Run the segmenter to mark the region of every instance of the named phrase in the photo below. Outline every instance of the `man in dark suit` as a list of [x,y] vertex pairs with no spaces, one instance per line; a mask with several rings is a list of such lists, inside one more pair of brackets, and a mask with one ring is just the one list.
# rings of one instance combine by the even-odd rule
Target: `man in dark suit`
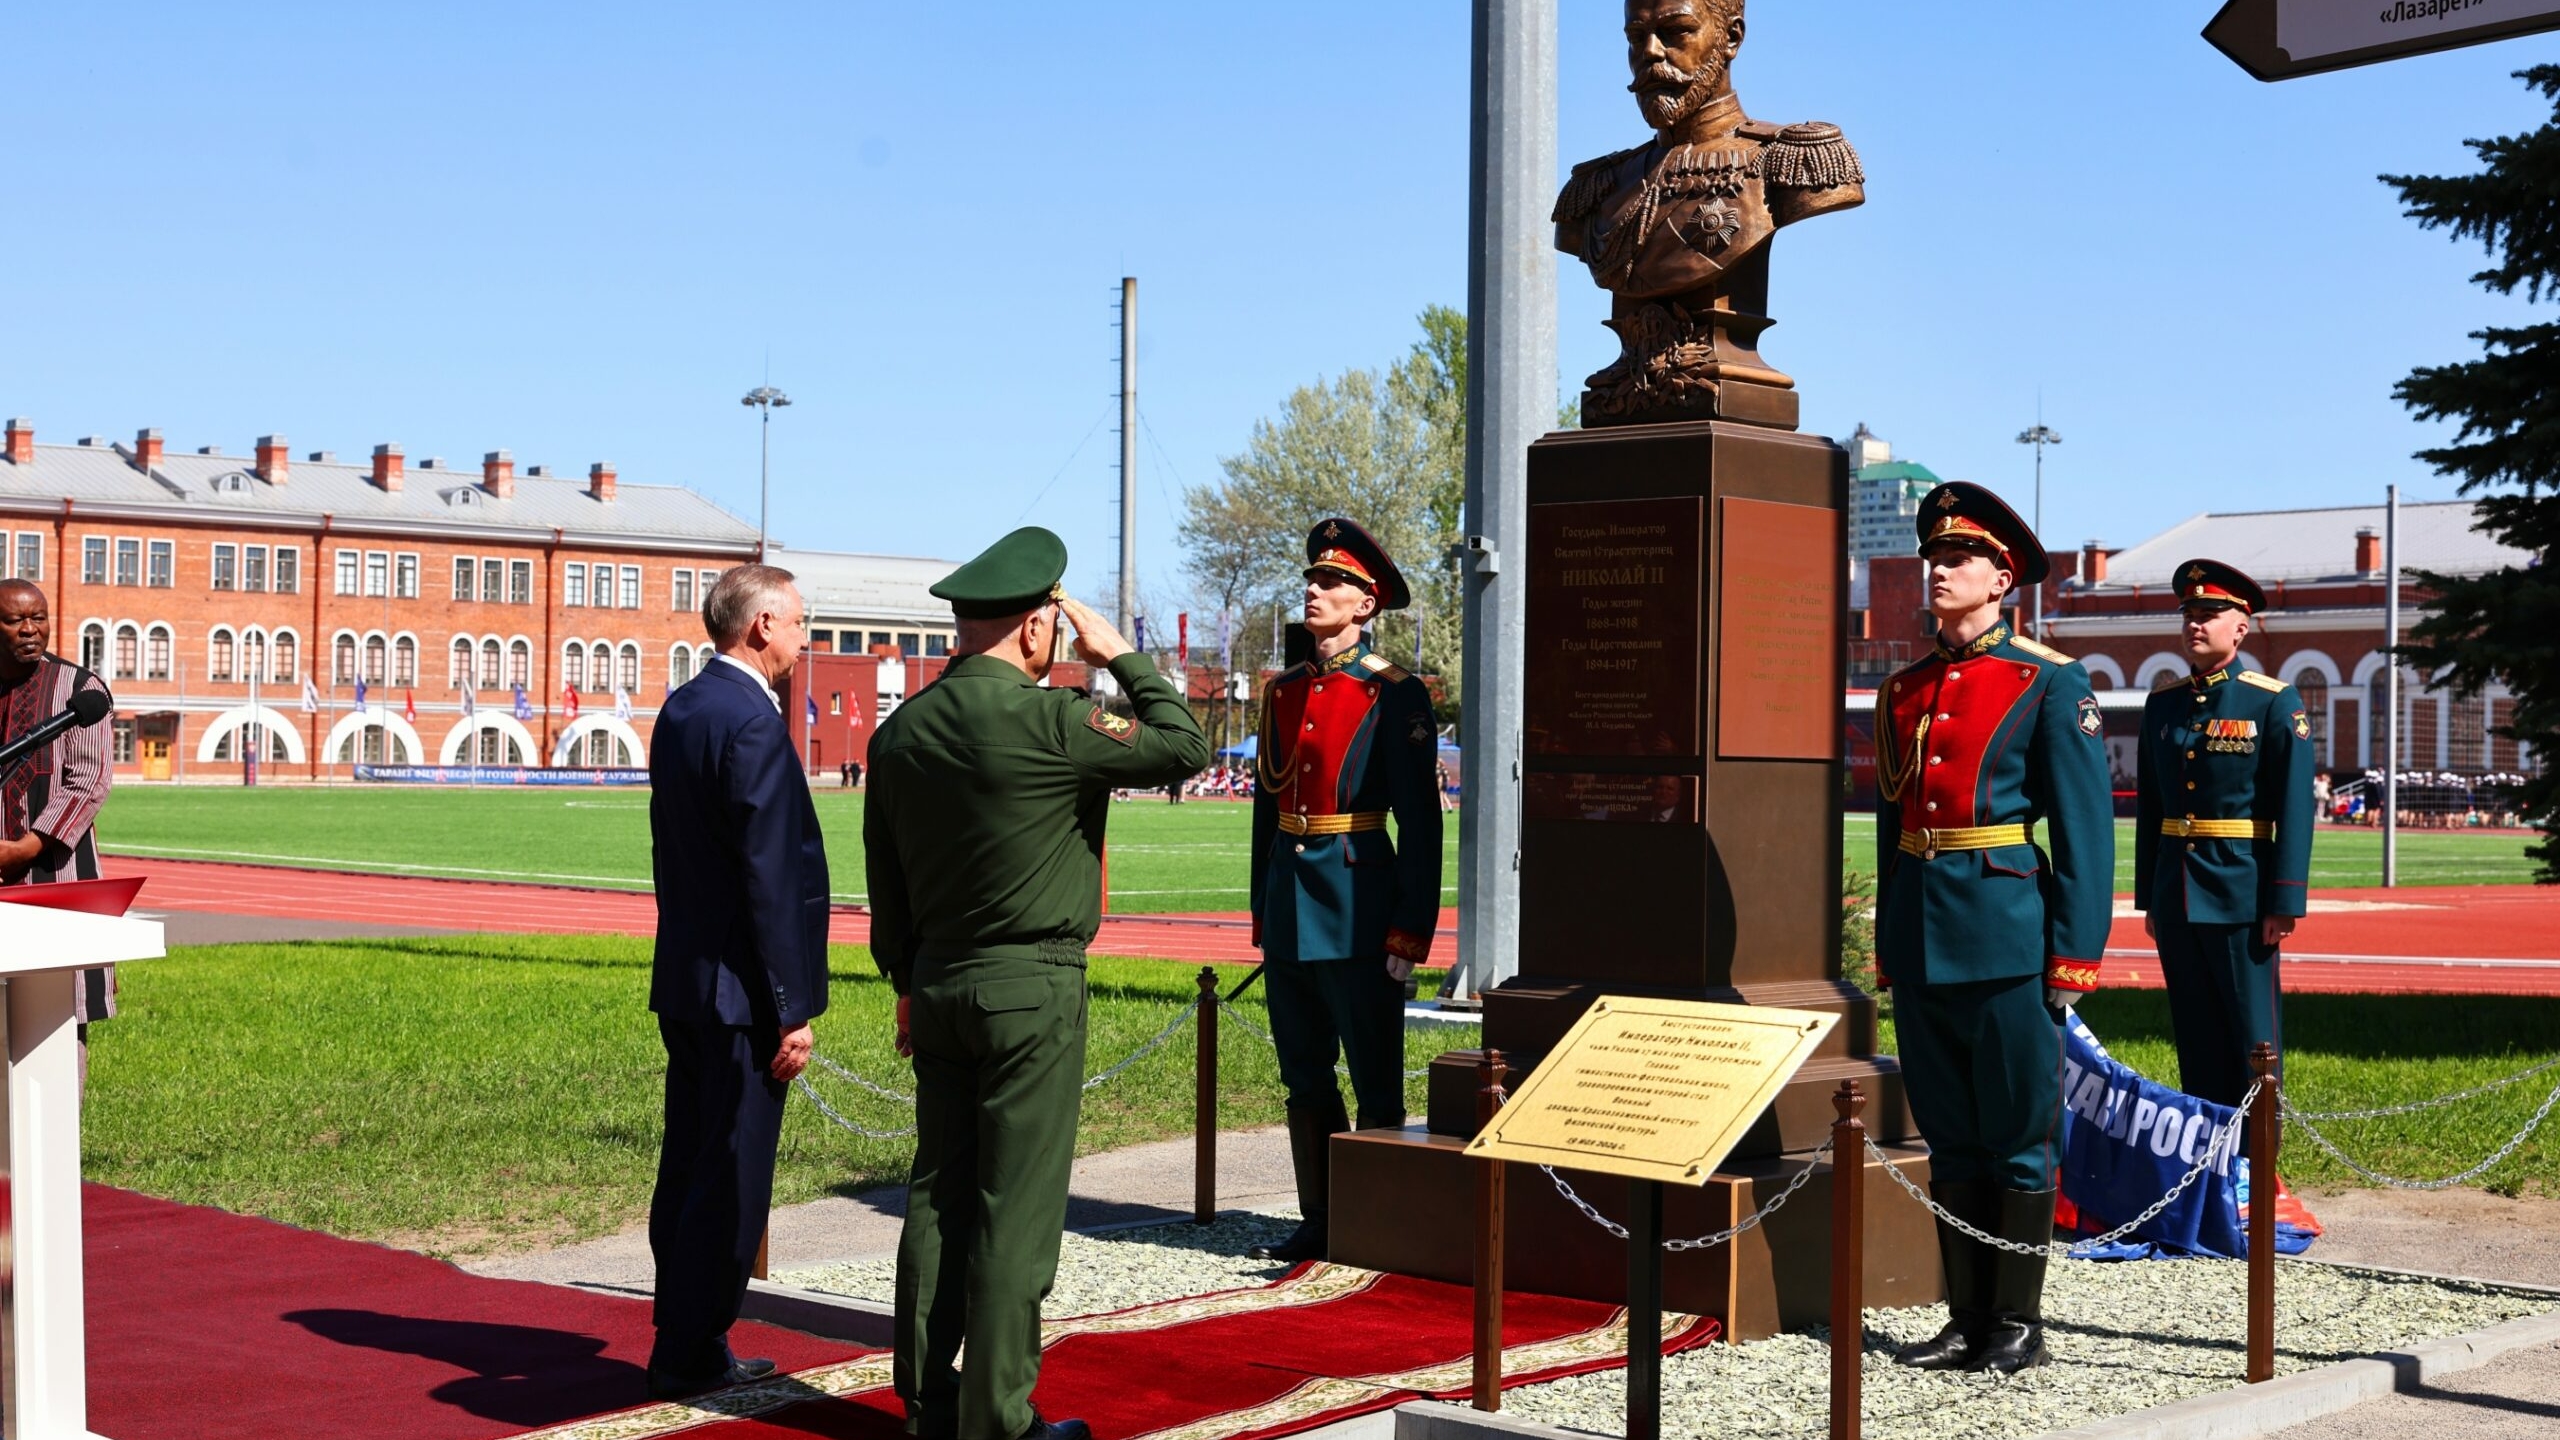
[[664,1144],[649,1223],[657,1280],[649,1390],[652,1398],[673,1398],[760,1378],[774,1368],[769,1360],[735,1358],[727,1344],[766,1224],[778,1137],[788,1085],[809,1062],[812,1019],[826,1008],[829,875],[818,820],[773,685],[790,672],[805,643],[803,603],[787,570],[745,564],[725,572],[705,598],[702,618],[719,656],[666,702],[651,745],[653,866],[659,916],[651,994],[668,1057]]

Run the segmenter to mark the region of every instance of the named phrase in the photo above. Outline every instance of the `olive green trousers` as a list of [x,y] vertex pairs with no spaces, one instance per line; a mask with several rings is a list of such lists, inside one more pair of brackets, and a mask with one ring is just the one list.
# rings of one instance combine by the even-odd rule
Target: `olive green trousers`
[[1030,1393],[1039,1374],[1041,1307],[1054,1282],[1078,1127],[1086,1035],[1086,977],[1081,965],[1007,956],[919,962],[910,991],[919,1132],[895,1280],[894,1381],[911,1433],[927,1440],[1015,1440],[1033,1421]]

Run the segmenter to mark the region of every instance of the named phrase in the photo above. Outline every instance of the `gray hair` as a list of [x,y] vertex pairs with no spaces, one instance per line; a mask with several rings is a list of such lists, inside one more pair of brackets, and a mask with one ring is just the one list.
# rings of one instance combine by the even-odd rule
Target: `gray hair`
[[758,614],[775,607],[782,592],[793,585],[794,573],[779,567],[753,563],[736,566],[722,573],[703,598],[702,615],[707,634],[715,644],[725,648],[741,638]]

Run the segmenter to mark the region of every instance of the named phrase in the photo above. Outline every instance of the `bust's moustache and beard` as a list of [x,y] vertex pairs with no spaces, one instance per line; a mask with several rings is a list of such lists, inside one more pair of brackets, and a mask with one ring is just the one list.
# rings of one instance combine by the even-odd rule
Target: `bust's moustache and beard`
[[1657,62],[1635,76],[1627,88],[1636,95],[1645,123],[1658,132],[1667,130],[1705,106],[1722,91],[1727,66],[1719,59],[1710,59],[1695,71],[1684,71],[1667,61]]

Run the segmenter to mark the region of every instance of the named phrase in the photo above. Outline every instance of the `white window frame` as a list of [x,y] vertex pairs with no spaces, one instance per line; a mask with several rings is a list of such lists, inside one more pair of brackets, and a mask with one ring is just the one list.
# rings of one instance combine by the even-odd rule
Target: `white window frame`
[[421,558],[418,552],[398,552],[394,557],[393,580],[393,599],[418,599],[421,593]]
[[246,593],[265,593],[268,587],[270,547],[262,544],[245,544],[240,547],[238,579],[240,590]]
[[391,570],[390,551],[367,551],[363,552],[362,598],[388,598]]
[[476,592],[477,558],[469,555],[456,555],[453,560],[453,600],[458,603],[472,602]]
[[[154,538],[145,542],[144,588],[174,588],[175,558],[176,545],[174,540]],[[164,568],[159,564],[166,561]]]
[[583,607],[586,602],[588,567],[584,562],[565,562],[563,566],[563,598],[562,603],[564,607]]
[[[16,533],[10,560],[11,573],[16,578],[40,583],[44,578],[44,537],[41,531],[25,531]],[[28,546],[33,545],[33,565],[28,565]]]
[[361,592],[363,555],[357,550],[340,548],[333,552],[333,594],[339,596],[356,596]]
[[641,566],[635,565],[625,565],[620,567],[619,608],[638,610],[643,608],[644,586]]
[[275,545],[270,548],[270,594],[293,594],[299,592],[299,546]]
[[693,598],[695,574],[691,567],[678,567],[673,570],[671,578],[671,608],[678,612],[686,612],[696,608]]
[[142,664],[143,678],[156,681],[165,681],[171,678],[174,665],[174,631],[168,623],[155,621],[145,627],[142,639],[143,647]]
[[[82,583],[103,585],[112,584],[112,544],[109,536],[85,536],[82,540]],[[91,570],[90,561],[93,554],[96,562],[95,569]]]
[[533,596],[533,566],[530,560],[518,559],[508,561],[507,576],[507,604],[531,604]]
[[[144,551],[141,537],[117,536],[114,543],[116,586],[141,588],[145,572],[143,563]],[[124,563],[129,552],[132,560],[131,580],[124,578],[126,573]]]
[[209,588],[214,591],[233,591],[239,589],[240,547],[234,543],[213,543],[210,548]]

